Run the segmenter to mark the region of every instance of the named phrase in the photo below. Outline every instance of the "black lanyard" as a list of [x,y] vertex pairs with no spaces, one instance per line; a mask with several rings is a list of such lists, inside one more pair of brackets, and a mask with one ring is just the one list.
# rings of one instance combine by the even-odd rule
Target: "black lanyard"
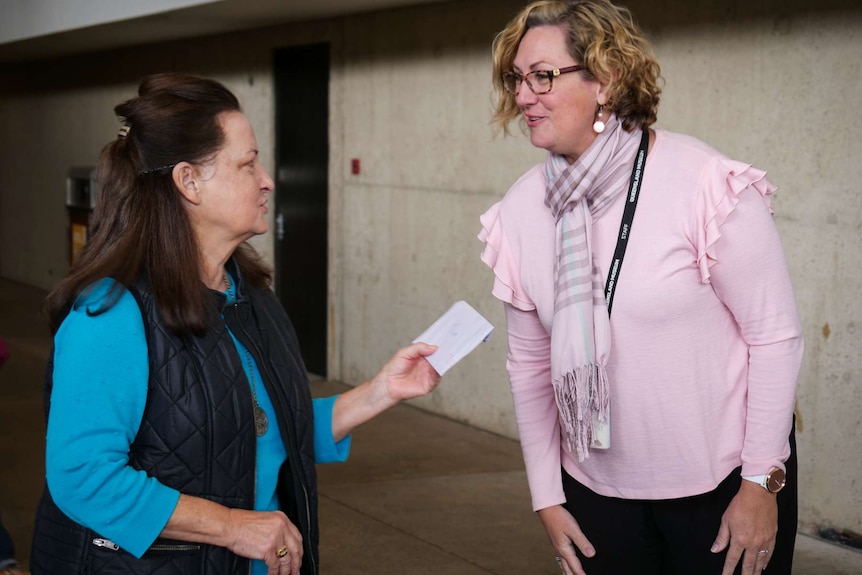
[[635,210],[644,173],[649,139],[649,130],[644,128],[638,152],[634,161],[628,194],[628,198],[625,206],[620,226],[618,239],[612,262],[609,271],[605,291],[606,304],[609,316],[611,312],[616,287],[631,230]]

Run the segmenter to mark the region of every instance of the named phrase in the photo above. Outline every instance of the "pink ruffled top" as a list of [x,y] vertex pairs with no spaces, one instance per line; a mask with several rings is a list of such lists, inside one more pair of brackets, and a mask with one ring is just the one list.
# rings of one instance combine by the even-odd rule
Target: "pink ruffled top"
[[[782,466],[789,453],[788,439],[802,349],[801,328],[787,267],[768,199],[774,190],[761,171],[728,158],[694,138],[659,130],[647,161],[643,185],[616,293],[611,323],[612,343],[608,373],[611,384],[611,450],[594,452],[583,463],[563,449],[550,377],[550,335],[553,326],[555,229],[553,218],[544,203],[545,184],[540,165],[531,169],[514,184],[504,198],[482,215],[483,260],[494,272],[493,294],[507,304],[509,342],[508,369],[534,510],[564,502],[560,467],[599,494],[632,499],[669,499],[708,492],[740,464],[744,475],[764,474],[773,466]],[[592,224],[595,260],[605,275],[616,244],[624,202],[622,194],[612,207]]]

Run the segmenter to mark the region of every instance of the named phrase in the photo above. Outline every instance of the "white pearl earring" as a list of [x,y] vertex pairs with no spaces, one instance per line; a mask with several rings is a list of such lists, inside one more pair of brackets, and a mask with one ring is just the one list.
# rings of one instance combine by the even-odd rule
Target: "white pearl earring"
[[596,115],[595,120],[592,127],[594,131],[598,134],[602,133],[605,130],[606,126],[604,119],[603,105],[599,105]]

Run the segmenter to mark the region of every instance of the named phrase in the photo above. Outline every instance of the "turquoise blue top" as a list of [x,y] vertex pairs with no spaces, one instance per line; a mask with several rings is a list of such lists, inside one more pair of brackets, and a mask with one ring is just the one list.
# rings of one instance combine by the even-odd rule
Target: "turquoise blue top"
[[[95,284],[88,294],[82,295],[55,335],[54,380],[47,434],[46,472],[49,488],[59,508],[75,521],[96,531],[137,557],[144,553],[164,528],[178,501],[180,493],[128,465],[129,448],[138,431],[146,404],[148,378],[148,356],[142,316],[134,298],[125,288],[114,306],[101,315],[89,316],[85,310],[99,305],[114,282],[107,278]],[[257,439],[256,510],[274,510],[279,508],[275,490],[278,472],[287,455],[279,433],[273,406],[264,386],[256,363],[251,359],[257,401],[267,413],[269,424],[267,432]],[[332,409],[337,396],[313,400],[315,431],[315,451],[318,464],[346,460],[350,449],[350,436],[335,443],[332,434]],[[252,574],[267,573],[263,561],[252,561]],[[239,356],[246,359],[245,348],[234,338]],[[231,289],[227,301],[234,302],[234,295]],[[249,365],[244,361],[244,368],[249,379]]]

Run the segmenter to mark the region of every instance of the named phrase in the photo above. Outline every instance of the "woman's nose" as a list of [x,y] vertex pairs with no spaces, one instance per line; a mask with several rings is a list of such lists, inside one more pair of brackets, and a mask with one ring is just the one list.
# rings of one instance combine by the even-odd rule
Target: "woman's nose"
[[536,103],[537,97],[524,80],[520,85],[518,90],[515,96],[516,104],[522,109],[531,104]]
[[265,191],[265,192],[269,192],[273,191],[274,187],[274,182],[265,169],[261,168],[261,189]]

